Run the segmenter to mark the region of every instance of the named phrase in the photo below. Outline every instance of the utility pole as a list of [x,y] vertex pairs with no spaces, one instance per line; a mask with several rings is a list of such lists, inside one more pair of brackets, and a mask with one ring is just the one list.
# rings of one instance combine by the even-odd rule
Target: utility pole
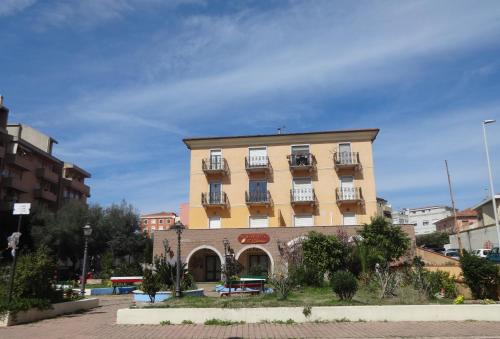
[[457,238],[459,249],[460,254],[464,253],[463,252],[463,248],[461,240],[459,227],[457,221],[456,211],[454,198],[453,195],[451,182],[448,165],[447,160],[445,160],[445,163],[448,181],[450,197],[451,199],[453,212],[454,220],[454,228]]

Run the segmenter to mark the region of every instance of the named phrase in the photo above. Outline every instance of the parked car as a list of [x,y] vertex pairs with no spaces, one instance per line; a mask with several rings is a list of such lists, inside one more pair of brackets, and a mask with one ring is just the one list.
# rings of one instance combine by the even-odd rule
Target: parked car
[[500,252],[498,247],[494,247],[487,255],[487,260],[494,262],[498,264],[500,264]]
[[492,250],[490,249],[475,249],[474,251],[473,249],[471,253],[476,256],[483,258],[486,258],[489,253]]
[[459,260],[460,256],[459,251],[458,249],[448,249],[443,252],[443,256],[444,255],[453,259]]

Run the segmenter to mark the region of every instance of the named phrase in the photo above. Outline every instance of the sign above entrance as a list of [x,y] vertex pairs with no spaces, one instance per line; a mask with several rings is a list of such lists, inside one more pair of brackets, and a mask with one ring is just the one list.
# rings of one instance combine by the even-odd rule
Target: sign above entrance
[[246,234],[240,234],[238,237],[238,241],[242,244],[265,244],[269,242],[270,238],[268,234],[262,233],[250,233]]

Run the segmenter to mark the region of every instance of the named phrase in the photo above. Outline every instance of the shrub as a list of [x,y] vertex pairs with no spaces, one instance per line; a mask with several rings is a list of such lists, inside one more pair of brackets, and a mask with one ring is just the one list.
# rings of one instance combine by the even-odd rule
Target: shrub
[[269,280],[274,289],[279,300],[283,300],[287,299],[289,294],[291,291],[293,284],[291,280],[286,267],[283,263],[279,263],[275,268],[275,269]]
[[161,283],[158,274],[154,274],[152,270],[146,269],[145,268],[143,276],[143,280],[141,288],[145,293],[147,293],[150,299],[151,303],[154,303],[156,294],[160,289],[161,287]]
[[333,291],[338,295],[341,300],[351,300],[355,294],[358,288],[358,283],[355,277],[351,272],[347,271],[338,271],[332,274],[331,283]]
[[266,276],[268,275],[268,271],[267,268],[261,265],[257,265],[250,267],[248,272],[250,275],[261,276]]
[[447,272],[441,271],[437,270],[439,271],[427,272],[425,276],[428,283],[428,289],[427,291],[428,297],[433,298],[436,294],[441,292],[441,290],[444,290],[444,296],[447,298],[455,298],[457,294],[457,290],[454,277]]
[[51,302],[55,302],[62,301],[62,291],[58,291],[54,289],[55,279],[55,273],[57,268],[55,260],[50,256],[48,248],[42,245],[36,252],[24,254],[19,257],[16,272],[13,291],[13,296],[20,299],[45,299]]
[[318,286],[322,285],[325,273],[332,273],[340,269],[345,269],[347,265],[347,260],[349,257],[350,249],[335,236],[333,235],[327,235],[313,231],[308,234],[307,238],[302,244],[305,265],[308,279],[311,284]]
[[500,276],[499,267],[493,263],[482,258],[472,255],[465,251],[464,252],[460,259],[460,265],[462,269],[465,282],[471,290],[475,299],[483,299],[488,298],[497,299],[497,289],[500,282]]

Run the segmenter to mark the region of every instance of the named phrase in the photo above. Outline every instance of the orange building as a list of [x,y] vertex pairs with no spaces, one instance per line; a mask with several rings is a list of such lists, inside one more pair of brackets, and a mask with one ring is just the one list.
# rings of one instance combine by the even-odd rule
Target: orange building
[[140,223],[141,231],[148,234],[154,233],[157,230],[168,230],[171,225],[175,222],[175,218],[177,217],[176,213],[172,212],[158,212],[160,213],[146,214],[140,216]]
[[[464,231],[476,228],[478,227],[478,211],[471,209],[466,209],[456,213],[457,219],[457,226],[460,231]],[[437,232],[444,232],[449,234],[457,232],[455,229],[454,216],[452,215],[440,220],[435,223]]]

